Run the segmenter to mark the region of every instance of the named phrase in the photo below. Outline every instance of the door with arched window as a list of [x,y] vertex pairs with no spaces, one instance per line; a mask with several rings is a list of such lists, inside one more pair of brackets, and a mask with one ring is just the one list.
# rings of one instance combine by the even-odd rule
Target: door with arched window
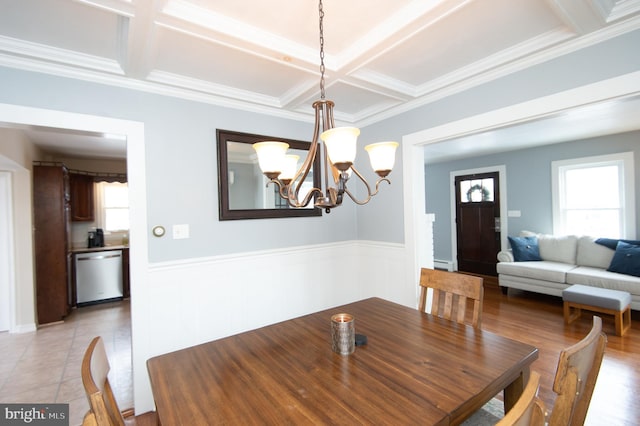
[[489,172],[455,177],[456,207],[457,256],[458,270],[460,271],[492,276],[496,276],[497,254],[501,246],[500,221],[499,172]]

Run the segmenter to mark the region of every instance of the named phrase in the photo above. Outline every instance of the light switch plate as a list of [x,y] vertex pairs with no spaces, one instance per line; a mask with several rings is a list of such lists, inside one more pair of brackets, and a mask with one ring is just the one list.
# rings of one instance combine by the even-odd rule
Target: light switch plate
[[173,239],[185,239],[189,238],[189,225],[187,224],[181,224],[179,225],[173,225]]

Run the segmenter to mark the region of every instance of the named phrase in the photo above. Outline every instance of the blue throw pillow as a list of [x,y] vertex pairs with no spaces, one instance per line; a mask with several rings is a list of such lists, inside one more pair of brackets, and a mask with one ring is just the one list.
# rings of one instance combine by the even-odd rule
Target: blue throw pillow
[[529,236],[525,237],[508,237],[512,250],[515,262],[528,261],[540,261],[542,260],[540,256],[538,242],[538,238],[535,236]]
[[640,245],[635,245],[619,241],[616,247],[616,249],[610,265],[607,271],[614,272],[640,277]]
[[595,240],[596,243],[604,246],[609,248],[613,250],[616,250],[617,245],[619,241],[621,241],[630,244],[636,245],[640,245],[640,241],[636,240],[615,239],[607,238],[599,238]]

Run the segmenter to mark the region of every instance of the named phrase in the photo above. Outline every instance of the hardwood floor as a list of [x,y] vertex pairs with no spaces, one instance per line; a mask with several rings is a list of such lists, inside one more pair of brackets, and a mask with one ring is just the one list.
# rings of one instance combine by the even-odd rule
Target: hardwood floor
[[[510,289],[508,295],[503,295],[494,280],[485,277],[485,295],[482,325],[483,329],[536,346],[539,350],[539,359],[534,362],[532,369],[541,373],[539,396],[544,402],[548,411],[552,409],[555,398],[555,394],[552,389],[559,353],[563,349],[582,339],[589,331],[592,325],[592,313],[584,311],[582,317],[570,325],[564,326],[561,298]],[[603,330],[607,335],[608,343],[586,420],[586,425],[640,425],[640,339],[640,312],[632,311],[632,328],[622,337],[616,336],[613,316],[600,315],[603,321]]]

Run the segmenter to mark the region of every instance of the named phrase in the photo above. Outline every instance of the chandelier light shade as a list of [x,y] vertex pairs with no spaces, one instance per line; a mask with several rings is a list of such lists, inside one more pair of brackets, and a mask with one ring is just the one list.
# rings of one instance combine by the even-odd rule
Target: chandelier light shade
[[382,142],[367,145],[365,148],[369,155],[371,165],[374,171],[381,177],[385,177],[390,173],[394,166],[395,160],[395,152],[399,143],[392,141]]
[[[399,144],[393,141],[370,144],[365,147],[373,169],[379,177],[373,191],[367,181],[354,166],[357,149],[357,139],[361,131],[354,127],[335,127],[333,114],[334,102],[325,98],[325,80],[323,19],[324,19],[323,3],[319,0],[320,65],[320,99],[313,103],[315,114],[315,124],[313,136],[309,150],[300,168],[298,168],[299,157],[285,154],[290,145],[283,142],[266,141],[253,144],[261,170],[270,181],[266,184],[273,183],[278,186],[280,196],[287,201],[288,205],[294,208],[307,207],[313,198],[317,208],[324,208],[328,214],[332,208],[341,205],[345,193],[357,204],[362,205],[367,203],[378,193],[380,182],[390,183],[387,177],[393,168],[395,160],[395,152]],[[306,178],[312,170],[316,155],[320,157],[322,165],[321,169],[323,186],[306,191],[303,199],[299,199],[299,192]],[[367,193],[363,199],[358,199],[347,187],[347,182],[351,179],[356,179],[364,185]]]
[[282,171],[279,176],[278,179],[284,183],[289,184],[293,179],[298,169],[298,162],[300,157],[297,155],[289,155],[284,156]]
[[360,129],[353,127],[338,127],[324,131],[319,137],[324,141],[329,159],[334,166],[341,171],[345,171],[349,169],[354,162],[356,157],[357,139],[360,133]]
[[287,143],[274,141],[266,141],[253,144],[253,147],[257,153],[259,165],[263,174],[264,174],[271,179],[276,179],[281,173],[283,171],[285,156],[289,146]]

